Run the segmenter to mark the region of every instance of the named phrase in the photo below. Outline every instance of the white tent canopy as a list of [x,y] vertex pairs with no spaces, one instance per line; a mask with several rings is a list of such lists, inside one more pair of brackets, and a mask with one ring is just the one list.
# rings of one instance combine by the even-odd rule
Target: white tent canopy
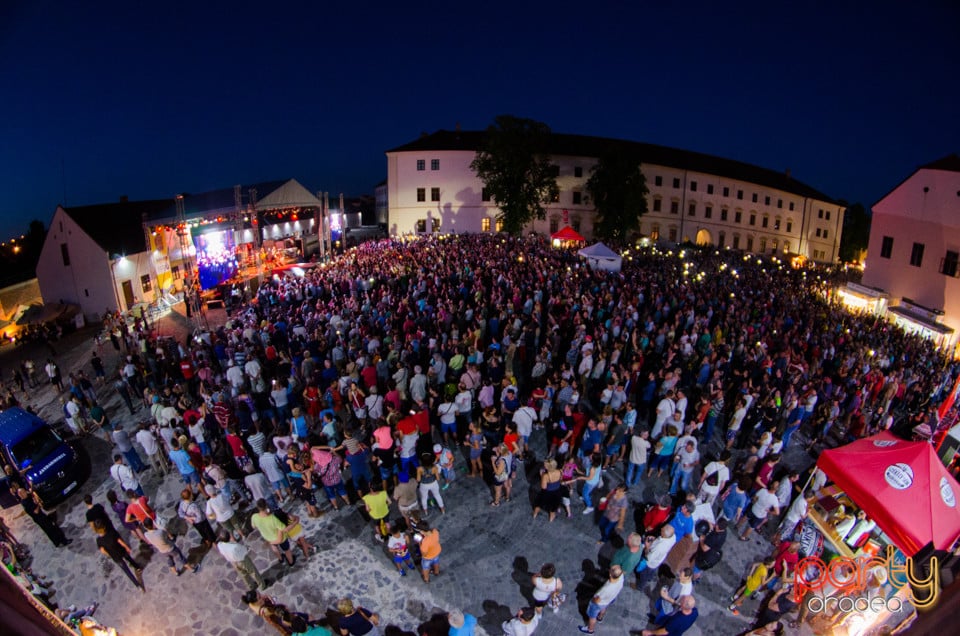
[[591,268],[597,270],[601,270],[613,272],[620,272],[622,265],[622,257],[602,243],[599,242],[579,250],[578,254],[582,257],[586,259]]
[[302,185],[294,179],[290,179],[279,188],[271,192],[257,203],[257,210],[281,209],[299,207],[321,207],[321,202]]

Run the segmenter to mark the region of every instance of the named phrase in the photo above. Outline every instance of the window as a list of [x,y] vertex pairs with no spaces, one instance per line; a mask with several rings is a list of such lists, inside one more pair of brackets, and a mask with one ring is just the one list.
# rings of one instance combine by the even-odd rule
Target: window
[[482,201],[487,202],[491,201],[491,196],[489,191],[485,186],[483,189],[482,187],[481,197]]
[[739,224],[740,223],[742,222],[742,212],[740,211],[736,211],[735,214],[735,222]]
[[662,182],[663,182],[662,176],[657,175],[659,176],[655,176],[654,180],[655,186],[662,186]]
[[555,216],[551,216],[550,221],[550,230],[549,230],[551,234],[556,233],[559,229],[559,217]]
[[753,193],[752,196],[752,201],[753,203],[757,203],[758,201],[758,195],[757,193]]
[[668,240],[675,243],[677,240],[677,228],[675,227],[670,227],[668,234]]
[[581,228],[581,219],[578,215],[571,218],[571,227],[574,231],[579,233]]
[[712,195],[714,192],[714,187],[712,184],[708,184],[707,187],[707,193]]
[[671,201],[670,212],[672,214],[678,214],[679,210],[679,202],[677,201]]
[[697,182],[695,181],[691,181],[690,184],[690,189],[692,192],[696,192],[697,190]]
[[551,198],[551,202],[555,203],[559,202],[559,189],[557,192],[553,194]]
[[[491,227],[491,221],[490,217],[483,217],[481,220],[481,232],[489,232]],[[555,224],[555,219],[551,219],[551,233],[557,232],[553,228],[554,222]]]
[[910,266],[921,267],[922,265],[923,256],[924,250],[924,244],[915,242],[913,245],[910,260]]
[[503,223],[502,219],[497,219],[495,223],[495,232],[498,232],[496,233],[502,232],[503,228]]
[[737,199],[742,200],[743,198],[744,193],[743,190],[738,190],[737,193]]
[[960,253],[948,250],[944,258],[941,260],[940,273],[952,277],[958,277],[960,274],[960,267],[957,266],[960,264]]
[[749,216],[749,225],[754,226],[756,225],[756,214],[752,212]]
[[786,232],[791,233],[792,231],[792,220],[788,220],[786,226]]
[[656,197],[653,201],[653,206],[652,210],[655,212],[660,212],[662,208],[662,199]]
[[783,251],[785,254],[790,252],[790,245],[789,241],[784,241],[783,244]]
[[718,247],[724,247],[725,243],[725,232],[722,231],[718,233]]
[[415,199],[419,202],[423,202],[427,200],[426,199],[425,188],[417,188],[416,195],[417,199]]
[[151,292],[152,288],[152,282],[150,277],[148,273],[148,275],[142,275],[140,278],[140,282],[143,293],[147,293]]
[[733,240],[732,245],[733,249],[739,249],[740,247],[740,237],[737,233],[733,235]]
[[767,228],[769,224],[769,217],[765,214],[762,218],[761,224],[763,228]]
[[438,187],[434,187],[432,188],[431,189],[431,201],[437,202],[440,201],[440,188]]
[[776,239],[772,239],[771,243],[772,245],[772,249],[775,253],[777,251],[778,245],[778,240]]
[[819,209],[818,212],[818,218],[823,219],[824,217],[824,211],[823,209]]
[[85,287],[84,292],[85,297],[89,297],[89,291],[87,287],[86,289]]
[[660,235],[660,228],[659,224],[654,224],[651,226],[650,239],[655,241],[659,239]]
[[726,222],[728,219],[728,209],[726,208],[722,208],[721,211],[721,221]]
[[680,187],[680,179],[678,178],[673,178],[673,182],[672,180],[674,190],[675,189],[679,189]]
[[65,267],[70,267],[70,257],[67,243],[61,243],[60,248],[63,265]]
[[763,237],[761,237],[760,242],[760,250],[761,254],[766,252],[767,244],[767,239]]
[[788,205],[788,209],[791,211],[794,211],[794,202],[790,201]]
[[696,203],[690,203],[688,207],[688,216],[695,216],[696,208]]
[[764,204],[769,206],[770,204],[770,200],[771,200],[769,196],[765,196],[764,199]]
[[826,220],[829,221],[831,218],[831,213],[830,211],[826,211],[825,216],[826,216]]
[[418,219],[416,222],[416,233],[426,233],[426,219]]
[[747,237],[746,246],[746,251],[753,251],[754,247],[754,239],[751,235]]
[[774,229],[778,232],[781,228],[781,219],[780,217],[776,217],[774,224]]
[[572,196],[572,200],[573,204],[581,204],[582,200],[582,193],[579,191],[573,191]]
[[432,159],[431,162],[431,171],[436,171],[440,169],[440,163],[439,159]]
[[577,166],[575,167],[574,168],[574,176],[578,178],[582,177],[583,175],[583,171],[582,167],[578,166]]
[[550,175],[554,177],[558,177],[560,174],[560,166],[558,165],[551,165],[550,168]]
[[704,217],[707,219],[711,219],[712,217],[712,206],[706,206],[705,209],[704,213]]
[[825,229],[823,231],[823,238],[826,239],[828,238],[828,231],[829,230]]
[[425,169],[425,160],[419,158],[416,162],[416,167],[417,171],[424,171]]
[[892,255],[893,244],[894,238],[889,236],[884,236],[882,239],[881,250],[880,254],[881,258],[890,259]]
[[729,187],[724,187],[722,192],[722,196],[724,197],[728,197],[729,195]]
[[777,204],[777,208],[778,208],[782,209],[783,205],[783,201],[782,199],[778,199]]
[[822,236],[822,232],[821,228],[816,228],[816,232],[815,233],[816,237],[820,238]]

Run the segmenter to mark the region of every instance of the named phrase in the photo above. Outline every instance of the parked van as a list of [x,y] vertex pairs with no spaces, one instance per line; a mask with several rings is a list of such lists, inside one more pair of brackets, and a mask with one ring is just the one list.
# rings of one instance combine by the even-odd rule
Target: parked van
[[13,407],[0,412],[0,462],[13,468],[39,495],[46,507],[61,501],[78,489],[89,476],[90,470],[89,457],[83,449],[66,441],[44,420],[18,407]]

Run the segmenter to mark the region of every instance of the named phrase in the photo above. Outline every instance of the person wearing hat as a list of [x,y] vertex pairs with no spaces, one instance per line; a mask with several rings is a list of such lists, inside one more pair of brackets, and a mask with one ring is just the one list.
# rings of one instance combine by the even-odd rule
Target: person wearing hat
[[454,609],[447,613],[447,620],[450,626],[447,636],[474,636],[478,622],[476,617],[470,614]]

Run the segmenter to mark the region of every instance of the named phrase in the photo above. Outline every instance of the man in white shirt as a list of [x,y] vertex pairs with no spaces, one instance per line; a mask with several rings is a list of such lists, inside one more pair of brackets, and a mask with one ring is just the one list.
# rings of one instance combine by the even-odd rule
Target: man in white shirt
[[675,405],[673,401],[673,390],[666,392],[665,397],[661,399],[656,408],[656,419],[651,434],[654,439],[658,439],[661,435],[663,429],[669,418],[671,418],[675,410]]
[[747,511],[747,515],[740,521],[741,525],[745,519],[749,522],[744,533],[740,538],[743,541],[747,541],[753,530],[758,530],[763,526],[771,512],[776,516],[780,515],[779,502],[776,493],[780,483],[773,479],[766,489],[760,490],[755,494],[752,506]]
[[726,448],[731,448],[735,442],[740,430],[743,421],[747,412],[747,405],[744,398],[740,398],[737,403],[737,407],[732,416],[726,434]]
[[232,565],[252,590],[266,588],[266,583],[250,558],[248,548],[243,544],[231,541],[228,533],[222,531],[218,536],[217,548],[226,561]]
[[134,471],[128,466],[123,463],[123,456],[120,454],[114,454],[114,463],[110,469],[110,475],[118,484],[122,492],[129,490],[133,491],[139,496],[145,496],[142,487]]
[[675,529],[672,525],[666,524],[661,529],[660,537],[652,541],[648,540],[644,558],[637,568],[637,583],[631,584],[632,588],[637,589],[651,577],[656,575],[658,569],[676,543]]
[[521,406],[514,414],[512,420],[517,427],[517,431],[522,440],[524,449],[526,447],[533,429],[533,424],[537,421],[538,417],[535,409],[533,408],[531,399],[525,406]]
[[369,393],[364,400],[365,407],[367,412],[367,416],[372,422],[378,420],[383,417],[383,397],[378,395],[378,388],[372,385],[369,389]]
[[245,537],[241,523],[230,501],[230,497],[227,491],[220,490],[213,486],[208,485],[206,489],[208,500],[205,507],[205,513],[208,519],[216,520],[222,530],[226,530],[233,537],[243,541]]
[[149,425],[144,424],[140,426],[135,436],[135,441],[142,446],[151,466],[161,475],[167,475],[168,469],[164,455],[160,451],[159,444],[155,435],[150,429]]
[[592,598],[587,606],[586,615],[588,619],[587,625],[578,626],[579,631],[586,634],[593,634],[596,623],[603,620],[607,609],[615,600],[624,586],[624,574],[620,565],[612,565],[609,572],[608,579]]
[[704,469],[700,480],[698,496],[701,502],[712,505],[716,499],[717,495],[721,492],[730,478],[729,468],[725,465],[731,455],[729,450],[723,450],[718,460],[710,461]]
[[808,508],[808,502],[802,493],[795,498],[778,530],[773,542],[774,545],[779,545],[781,540],[789,540],[793,539],[794,531],[798,523],[807,516]]
[[232,393],[234,397],[242,391],[245,383],[245,375],[243,369],[238,366],[231,360],[228,363],[229,367],[226,373],[226,377],[231,387]]

